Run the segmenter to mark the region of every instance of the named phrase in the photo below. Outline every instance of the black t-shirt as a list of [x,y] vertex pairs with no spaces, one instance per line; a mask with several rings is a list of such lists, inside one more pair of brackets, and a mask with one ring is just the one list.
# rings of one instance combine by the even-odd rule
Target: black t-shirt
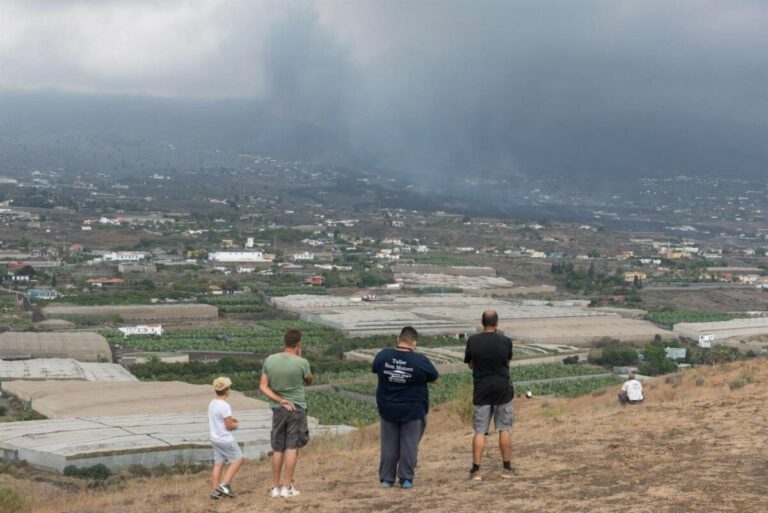
[[513,396],[513,391],[509,371],[509,363],[512,358],[512,341],[508,337],[492,332],[483,332],[469,337],[466,348],[464,363],[472,363],[473,379],[473,404],[478,405],[497,405],[509,403]]
[[378,374],[378,384],[376,396],[378,410],[382,418],[390,422],[406,422],[424,418],[428,412],[429,406],[428,383],[437,380],[439,376],[438,372],[428,358],[422,354],[410,351],[402,351],[391,348],[380,351],[376,356],[372,366],[372,372]]

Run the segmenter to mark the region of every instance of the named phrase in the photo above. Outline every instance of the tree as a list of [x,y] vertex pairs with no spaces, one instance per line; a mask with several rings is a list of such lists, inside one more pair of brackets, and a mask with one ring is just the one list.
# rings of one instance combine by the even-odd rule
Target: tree
[[29,251],[30,248],[33,241],[29,238],[25,236],[24,236],[20,239],[19,244],[24,251]]
[[322,274],[324,281],[323,285],[326,287],[338,287],[342,286],[342,282],[340,274],[338,270],[334,269],[333,270],[325,271]]
[[34,278],[36,273],[33,267],[29,266],[30,265],[26,265],[20,269],[15,273],[18,275],[27,276],[31,279],[33,279]]
[[145,278],[136,282],[136,287],[139,288],[146,290],[152,290],[155,288],[155,284],[153,280],[146,278]]
[[664,345],[651,343],[646,345],[643,351],[643,363],[640,368],[640,373],[647,375],[655,375],[664,374],[675,371],[678,367],[675,363],[667,358]]
[[617,366],[621,366],[634,365],[638,363],[638,353],[633,347],[624,345],[615,344],[604,347],[602,351],[602,356],[593,360],[594,362],[602,365]]
[[594,262],[591,262],[588,271],[588,275],[590,279],[590,280],[594,281],[596,278],[596,271],[595,267]]

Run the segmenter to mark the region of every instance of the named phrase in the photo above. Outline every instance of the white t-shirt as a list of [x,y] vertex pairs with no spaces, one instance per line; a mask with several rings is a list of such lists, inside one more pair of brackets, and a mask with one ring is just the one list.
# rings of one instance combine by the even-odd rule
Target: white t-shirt
[[235,441],[234,436],[231,431],[227,430],[224,421],[225,418],[232,416],[232,411],[230,405],[224,400],[215,398],[210,402],[208,410],[210,440],[226,442]]
[[625,382],[622,386],[622,390],[626,392],[627,396],[630,401],[639,401],[643,400],[642,388],[642,384],[637,379],[633,379]]

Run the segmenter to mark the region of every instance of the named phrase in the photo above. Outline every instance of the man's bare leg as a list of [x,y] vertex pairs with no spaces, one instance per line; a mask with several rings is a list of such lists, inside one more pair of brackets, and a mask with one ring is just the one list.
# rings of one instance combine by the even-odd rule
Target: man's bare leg
[[284,456],[284,452],[273,451],[272,456],[273,483],[273,487],[278,488],[280,485],[280,477],[283,464]]
[[485,434],[479,434],[475,433],[473,440],[473,464],[480,466],[481,462],[483,453],[485,438]]
[[503,430],[499,432],[499,444],[500,450],[502,457],[503,462],[511,462],[511,434],[510,430]]
[[295,468],[297,464],[298,454],[298,449],[286,449],[285,454],[285,486],[290,487],[293,482],[293,477]]

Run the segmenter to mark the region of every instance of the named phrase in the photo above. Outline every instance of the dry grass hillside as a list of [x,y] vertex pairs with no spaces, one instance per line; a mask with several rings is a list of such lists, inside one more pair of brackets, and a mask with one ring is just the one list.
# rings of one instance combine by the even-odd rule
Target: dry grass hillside
[[271,479],[268,462],[249,462],[233,486],[241,494],[235,499],[213,502],[208,497],[207,473],[155,479],[136,478],[127,480],[111,478],[105,489],[90,490],[65,478],[56,479],[0,477],[3,485],[17,486],[30,500],[27,510],[48,513],[154,512],[158,513],[213,512],[451,512],[614,512],[651,513],[674,512],[768,512],[768,361],[764,359],[712,368],[700,368],[647,384],[647,402],[642,406],[618,407],[613,390],[573,400],[541,398],[518,402],[518,423],[514,432],[514,462],[520,476],[507,481],[490,472],[500,467],[498,448],[492,448],[484,466],[486,479],[481,482],[469,482],[465,476],[470,463],[470,429],[449,406],[434,411],[423,445],[414,490],[377,488],[377,430],[375,426],[342,439],[316,441],[302,455],[296,483],[303,495],[293,499],[269,499],[266,492]]

